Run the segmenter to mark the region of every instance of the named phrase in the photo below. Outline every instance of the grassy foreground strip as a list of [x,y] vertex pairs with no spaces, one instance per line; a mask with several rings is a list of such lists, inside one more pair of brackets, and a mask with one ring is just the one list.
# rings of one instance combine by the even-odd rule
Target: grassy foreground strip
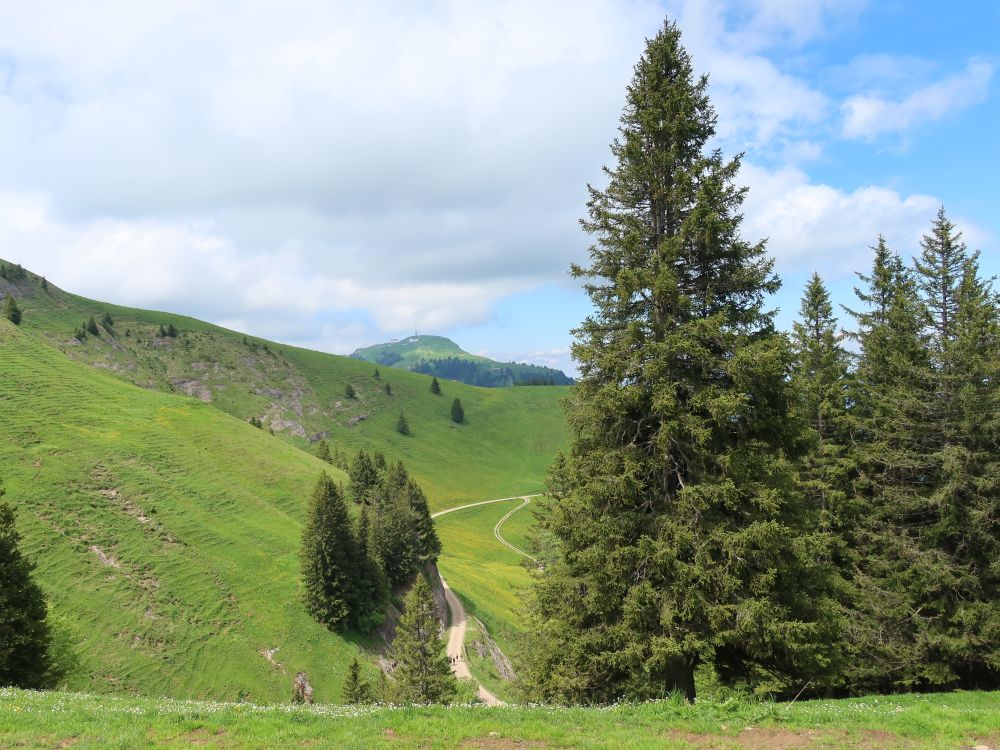
[[995,749],[1000,735],[1000,693],[963,693],[802,702],[789,706],[728,701],[700,701],[695,707],[674,701],[592,708],[514,707],[408,707],[276,706],[149,699],[0,689],[0,743],[4,747],[45,748],[55,747],[96,748],[185,747],[271,748],[299,745],[317,748],[514,748],[772,748],[967,748],[982,744]]

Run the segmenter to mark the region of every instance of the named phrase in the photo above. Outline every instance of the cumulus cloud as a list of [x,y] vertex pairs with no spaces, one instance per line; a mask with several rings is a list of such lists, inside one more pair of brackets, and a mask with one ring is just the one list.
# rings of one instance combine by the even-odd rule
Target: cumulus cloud
[[[343,351],[385,335],[482,323],[494,317],[498,300],[550,283],[565,283],[569,262],[583,259],[588,242],[578,229],[589,181],[599,181],[642,38],[656,34],[665,13],[679,22],[698,70],[712,70],[710,93],[719,112],[719,142],[728,152],[747,150],[762,161],[799,164],[822,158],[824,125],[836,108],[835,98],[778,60],[857,17],[863,0],[675,0],[511,1],[493,4],[455,0],[413,3],[246,0],[237,4],[103,0],[87,4],[26,3],[5,9],[0,48],[0,254],[46,274],[66,288],[110,301],[176,310],[293,343]],[[779,248],[805,244],[804,225],[795,230],[786,213],[831,210],[836,201],[796,170],[750,170],[750,223]],[[871,211],[864,199],[830,189],[843,214]],[[929,105],[878,99],[884,108],[927,113]],[[544,359],[557,342],[525,342],[525,352]],[[900,195],[884,204],[902,217],[918,212]],[[804,258],[809,251],[780,250],[784,258]]]
[[[927,231],[941,203],[939,198],[922,194],[903,195],[886,186],[868,185],[847,191],[814,182],[801,170],[791,167],[771,171],[752,164],[744,164],[740,177],[752,186],[746,204],[745,236],[753,239],[767,237],[769,251],[776,259],[781,269],[788,271],[818,271],[831,280],[849,276],[868,265],[870,258],[870,246],[874,245],[879,234],[885,235],[889,246],[905,257],[918,252],[920,239]],[[952,217],[972,247],[978,246],[990,239],[988,233],[969,219]]]
[[848,97],[841,105],[843,136],[847,138],[871,140],[888,133],[904,133],[919,124],[936,121],[978,103],[986,98],[994,70],[994,66],[986,61],[969,61],[965,70],[919,89],[902,99],[895,100],[874,94],[861,94]]

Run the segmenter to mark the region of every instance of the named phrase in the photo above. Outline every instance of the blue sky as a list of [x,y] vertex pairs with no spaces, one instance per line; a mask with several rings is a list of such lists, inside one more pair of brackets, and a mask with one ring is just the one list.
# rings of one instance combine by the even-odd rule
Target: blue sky
[[1000,97],[995,72],[1000,56],[1000,2],[939,3],[866,0],[594,0],[496,3],[438,0],[410,3],[246,0],[233,7],[195,2],[136,3],[106,0],[93,5],[42,2],[5,7],[0,44],[0,253],[67,288],[100,299],[182,312],[277,340],[341,353],[414,330],[449,335],[470,351],[570,368],[568,331],[588,313],[587,301],[567,277],[570,262],[585,262],[588,239],[578,228],[588,181],[599,181],[633,64],[666,15],[678,21],[697,70],[708,72],[720,122],[717,144],[728,153],[745,152],[746,237],[767,236],[785,286],[774,301],[782,327],[790,325],[807,274],[819,269],[841,302],[849,302],[854,270],[863,270],[878,232],[909,256],[942,202],[983,257],[986,271],[1000,274],[998,199]]

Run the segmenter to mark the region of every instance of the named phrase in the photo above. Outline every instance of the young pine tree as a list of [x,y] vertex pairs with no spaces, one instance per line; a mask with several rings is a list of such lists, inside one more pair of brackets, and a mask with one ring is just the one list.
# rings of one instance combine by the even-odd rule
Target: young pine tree
[[396,431],[405,436],[410,434],[410,429],[407,421],[403,412],[400,411],[396,426]]
[[352,399],[356,398],[356,392],[352,385],[353,384],[348,383],[345,388],[345,397]]
[[451,412],[451,418],[453,422],[460,424],[464,421],[465,414],[460,399],[456,398],[452,401]]
[[303,531],[300,557],[306,609],[316,620],[332,629],[344,626],[358,605],[355,581],[359,558],[351,524],[343,498],[334,482],[327,474],[323,472],[312,494],[307,509],[307,518]]
[[365,681],[361,675],[361,667],[359,661],[355,657],[350,665],[348,675],[343,688],[342,703],[346,705],[358,705],[372,703],[372,693],[369,684]]
[[95,318],[92,315],[88,320],[85,327],[89,335],[98,336],[100,332]]
[[456,692],[456,683],[438,637],[440,626],[430,588],[425,578],[421,574],[404,599],[404,611],[397,626],[396,637],[392,649],[397,666],[395,671],[394,700],[400,703],[428,704],[448,702]]
[[32,578],[32,564],[23,557],[19,549],[20,536],[16,530],[14,508],[3,499],[4,491],[0,487],[0,685],[27,688],[42,688],[49,680],[51,666],[50,653],[51,634],[47,620],[47,606],[42,592]]
[[785,338],[777,333],[763,299],[779,286],[762,243],[749,243],[739,236],[744,189],[734,186],[740,163],[709,149],[717,119],[707,97],[707,78],[695,76],[677,26],[668,22],[646,47],[629,88],[605,190],[591,187],[585,229],[596,238],[588,268],[574,267],[597,311],[576,330],[573,353],[582,373],[569,408],[571,447],[559,483],[569,489],[544,522],[559,540],[561,561],[546,567],[535,596],[536,631],[525,677],[538,698],[587,702],[663,697],[677,690],[693,700],[695,667],[708,660],[722,681],[773,694],[794,694],[806,681],[822,682],[837,654],[839,624],[830,596],[836,576],[813,510],[798,493],[794,467],[787,457],[798,441],[787,376],[791,358]]
[[386,395],[391,397],[392,395],[392,390],[391,385],[387,382],[385,385],[384,390]]
[[439,382],[437,378],[433,377],[430,387],[431,393],[437,395],[441,395],[441,387]]
[[316,452],[316,456],[320,459],[332,465],[334,463],[334,459],[330,449],[329,445],[325,439],[321,439],[318,444]]
[[4,303],[3,314],[5,318],[15,325],[20,325],[23,316],[21,311],[14,298],[13,294],[8,294]]

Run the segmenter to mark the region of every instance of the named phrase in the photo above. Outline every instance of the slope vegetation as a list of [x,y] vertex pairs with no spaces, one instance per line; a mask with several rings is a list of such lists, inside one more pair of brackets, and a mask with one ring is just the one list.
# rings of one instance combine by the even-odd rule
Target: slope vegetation
[[320,472],[330,467],[297,448],[192,398],[137,388],[72,360],[30,335],[0,319],[0,475],[17,507],[26,550],[38,562],[37,577],[48,595],[59,639],[70,643],[80,663],[67,679],[70,688],[94,692],[123,691],[154,695],[287,701],[291,676],[300,669],[308,672],[320,700],[338,700],[343,673],[358,646],[322,628],[307,617],[300,602],[297,553],[305,498]]
[[[542,490],[546,465],[567,440],[562,403],[569,390],[563,387],[487,389],[447,381],[440,396],[430,393],[430,376],[384,367],[377,378],[374,366],[361,360],[290,347],[244,335],[186,317],[95,302],[60,290],[30,273],[18,284],[0,283],[0,295],[14,292],[24,313],[21,329],[40,338],[68,356],[143,388],[191,395],[241,420],[258,418],[283,441],[311,452],[313,442],[324,436],[347,455],[361,448],[383,450],[390,459],[402,459],[427,492],[432,508],[444,507],[466,499],[478,499]],[[467,418],[460,426],[449,419],[452,399],[460,398]],[[99,332],[79,341],[73,333],[93,316]],[[395,428],[401,411],[406,415],[411,435],[400,435]],[[176,328],[177,336],[160,335],[162,328]],[[101,323],[106,312],[113,321],[111,325]],[[356,395],[346,395],[349,384]]]

